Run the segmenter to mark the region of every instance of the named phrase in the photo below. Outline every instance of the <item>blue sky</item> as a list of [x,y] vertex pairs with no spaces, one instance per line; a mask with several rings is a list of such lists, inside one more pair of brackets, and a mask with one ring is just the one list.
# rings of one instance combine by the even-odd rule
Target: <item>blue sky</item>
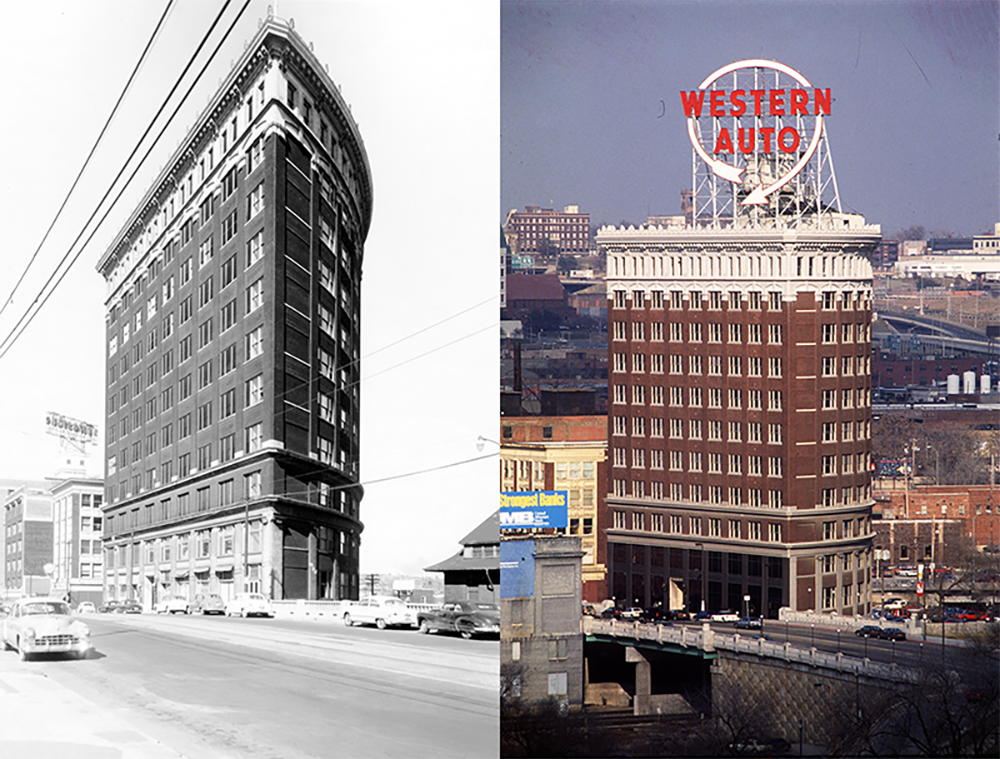
[[597,223],[642,222],[648,214],[679,214],[681,190],[691,186],[691,151],[678,92],[695,89],[708,74],[731,62],[751,58],[775,59],[800,71],[816,85],[831,88],[835,103],[826,125],[843,208],[861,213],[887,235],[914,225],[962,236],[991,231],[1000,218],[1000,51],[998,2],[891,2],[791,1],[527,2],[504,0],[501,5],[501,214],[531,203],[555,208],[575,203]]

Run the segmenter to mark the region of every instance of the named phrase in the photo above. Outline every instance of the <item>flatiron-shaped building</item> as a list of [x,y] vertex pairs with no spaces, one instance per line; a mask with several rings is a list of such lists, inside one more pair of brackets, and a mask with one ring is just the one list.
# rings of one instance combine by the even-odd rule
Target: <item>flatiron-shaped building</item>
[[107,284],[107,405],[104,590],[109,598],[135,598],[150,606],[164,596],[258,592],[275,599],[357,598],[361,487],[358,480],[360,285],[363,249],[372,214],[372,186],[368,159],[358,128],[341,93],[309,48],[288,23],[269,17],[97,265]]

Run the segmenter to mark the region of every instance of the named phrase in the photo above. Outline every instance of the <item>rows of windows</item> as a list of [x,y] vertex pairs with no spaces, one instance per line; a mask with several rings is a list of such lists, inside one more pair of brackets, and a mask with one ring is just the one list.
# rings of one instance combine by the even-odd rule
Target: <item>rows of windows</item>
[[760,542],[783,542],[783,524],[776,522],[763,522],[755,520],[726,519],[719,517],[684,516],[675,514],[648,513],[640,511],[613,510],[613,529],[700,536]]
[[[711,290],[706,292],[695,290],[688,291],[674,290],[669,291],[657,290],[650,291],[615,289],[612,295],[613,305],[615,309],[644,308],[647,301],[652,309],[665,309],[680,310],[685,308],[685,300],[689,309],[721,310],[725,306],[731,310],[741,308],[745,304],[749,310],[760,310],[765,307],[770,311],[781,311],[783,307],[783,297],[781,292],[769,292],[751,291],[744,294],[738,291]],[[870,308],[870,292],[859,290],[840,293],[824,292],[821,299],[823,310],[833,310],[839,307],[845,310],[865,310]]]

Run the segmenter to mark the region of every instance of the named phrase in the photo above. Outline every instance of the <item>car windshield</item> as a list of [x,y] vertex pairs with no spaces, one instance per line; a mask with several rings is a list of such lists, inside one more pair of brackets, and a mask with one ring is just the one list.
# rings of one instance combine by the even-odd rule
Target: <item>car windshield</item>
[[384,599],[382,603],[385,606],[403,606],[404,604],[398,599]]
[[22,615],[37,615],[54,614],[67,615],[70,613],[67,604],[63,602],[53,601],[48,601],[44,602],[33,602],[22,605]]

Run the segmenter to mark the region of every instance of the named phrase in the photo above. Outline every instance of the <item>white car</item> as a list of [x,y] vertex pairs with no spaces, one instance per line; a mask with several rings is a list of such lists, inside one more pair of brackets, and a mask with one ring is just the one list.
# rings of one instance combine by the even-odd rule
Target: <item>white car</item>
[[96,613],[96,607],[94,603],[87,601],[80,603],[77,608],[77,613],[79,614]]
[[157,602],[155,606],[155,613],[161,613],[176,614],[178,613],[189,614],[189,604],[186,598],[171,596],[166,596]]
[[4,649],[16,649],[22,661],[26,661],[35,653],[66,653],[76,658],[85,658],[91,648],[90,631],[87,625],[74,617],[68,604],[63,599],[52,597],[29,597],[15,601],[3,621],[2,636]]
[[227,617],[237,615],[242,617],[257,616],[274,617],[274,612],[269,600],[259,593],[239,593],[225,604],[224,612]]
[[416,614],[398,598],[390,596],[372,596],[356,603],[347,608],[342,617],[345,625],[350,626],[355,623],[374,624],[380,629],[390,626],[402,626],[411,627],[416,624]]
[[740,619],[739,615],[733,612],[727,611],[711,614],[710,621],[727,622],[735,623]]

